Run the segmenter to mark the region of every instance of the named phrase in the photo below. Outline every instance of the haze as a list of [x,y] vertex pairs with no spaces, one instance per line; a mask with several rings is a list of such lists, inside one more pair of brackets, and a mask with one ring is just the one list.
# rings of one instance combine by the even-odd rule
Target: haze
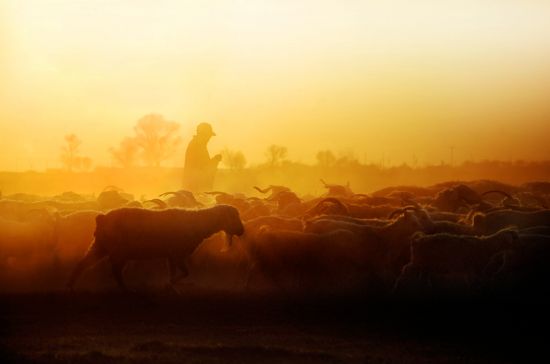
[[[287,146],[289,159],[312,163],[318,150],[330,149],[337,153],[353,153],[362,161],[378,161],[382,156],[392,164],[405,162],[436,163],[449,159],[450,147],[454,147],[455,161],[490,159],[511,160],[544,160],[550,158],[550,105],[550,3],[545,1],[378,1],[145,1],[5,0],[0,3],[0,134],[2,138],[0,170],[60,168],[59,151],[65,134],[74,133],[83,141],[81,151],[92,158],[95,165],[112,165],[108,150],[130,134],[138,118],[155,111],[180,124],[184,144],[193,134],[196,123],[210,121],[218,135],[211,141],[211,154],[226,147],[243,152],[250,163],[262,163],[266,147],[272,143]],[[180,166],[183,161],[183,146],[180,154],[166,165]]]

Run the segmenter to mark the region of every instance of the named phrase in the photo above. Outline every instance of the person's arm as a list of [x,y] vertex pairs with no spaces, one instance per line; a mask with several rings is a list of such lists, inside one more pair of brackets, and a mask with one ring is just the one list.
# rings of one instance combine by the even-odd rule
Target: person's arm
[[212,158],[211,159],[211,163],[215,166],[217,166],[222,159],[222,158],[221,154],[217,154]]

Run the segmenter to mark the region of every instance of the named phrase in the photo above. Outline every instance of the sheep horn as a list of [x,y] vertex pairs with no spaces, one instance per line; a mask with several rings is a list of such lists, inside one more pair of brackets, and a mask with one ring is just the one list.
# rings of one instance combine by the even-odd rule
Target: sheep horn
[[267,188],[262,190],[262,189],[256,186],[252,187],[261,193],[266,194],[264,193],[268,193],[271,189],[272,191],[272,186],[267,187]]
[[109,185],[103,188],[102,192],[111,191],[116,191],[118,192],[123,191],[122,189],[114,185]]
[[512,196],[506,192],[505,192],[501,190],[489,190],[491,191],[487,191],[481,194],[481,196],[484,196],[491,193],[497,193],[502,195],[510,199],[512,199]]
[[159,197],[162,197],[170,195],[179,196],[181,196],[181,193],[179,192],[169,191],[171,192],[166,192],[159,195]]
[[347,208],[343,202],[336,198],[332,197],[329,197],[322,200],[318,203],[318,205],[323,204],[327,202],[337,204],[343,207],[345,207]]
[[388,215],[388,219],[393,219],[395,215],[401,214],[409,210],[419,211],[418,210],[420,209],[416,206],[405,206],[405,207],[398,209],[395,210]]
[[265,199],[265,200],[270,201],[279,201],[281,197],[281,195],[284,195],[285,193],[285,191],[281,191],[276,194],[270,196]]
[[217,196],[220,195],[228,196],[229,194],[225,192],[219,191],[211,191],[209,192],[204,192],[204,194]]
[[177,192],[177,193],[183,196],[194,199],[195,198],[193,193],[191,191],[185,190],[180,190],[178,191]]
[[249,201],[253,201],[258,202],[256,201],[261,201],[261,199],[260,198],[251,196],[252,197],[248,197],[244,200]]
[[319,207],[320,206],[328,202],[331,203],[333,203],[339,205],[345,209],[348,214],[349,212],[349,210],[347,206],[338,199],[337,198],[329,197],[330,198],[326,198],[320,201],[313,207],[306,212],[306,214],[309,214],[316,211]]
[[168,208],[168,205],[163,201],[157,198],[153,199],[144,201],[144,203],[150,202],[153,203],[157,204],[160,208]]

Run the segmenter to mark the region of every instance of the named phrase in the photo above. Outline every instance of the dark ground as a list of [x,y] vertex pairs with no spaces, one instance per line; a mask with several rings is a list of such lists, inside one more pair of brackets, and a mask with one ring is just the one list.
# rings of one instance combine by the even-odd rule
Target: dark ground
[[265,296],[247,296],[223,293],[188,292],[180,296],[174,294],[70,293],[20,294],[0,295],[0,362],[65,363],[294,363],[480,363],[537,362],[536,358],[545,352],[548,335],[540,329],[547,329],[548,319],[540,314],[549,306],[496,302],[478,302],[415,304],[365,301],[356,297],[348,298],[284,299]]

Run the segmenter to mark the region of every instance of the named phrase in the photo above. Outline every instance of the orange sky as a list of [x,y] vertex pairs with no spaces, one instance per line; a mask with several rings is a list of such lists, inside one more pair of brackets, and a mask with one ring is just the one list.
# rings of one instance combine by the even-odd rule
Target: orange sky
[[[5,0],[0,2],[0,134],[2,138],[0,170],[59,168],[59,149],[65,134],[74,132],[83,140],[82,153],[91,157],[97,165],[111,165],[108,149],[130,134],[137,119],[153,111],[182,124],[182,137],[188,141],[197,122],[210,121],[218,134],[210,148],[213,153],[225,147],[242,150],[251,163],[262,162],[265,146],[275,143],[287,146],[290,159],[313,163],[316,151],[329,148],[338,153],[353,153],[362,160],[378,162],[383,155],[392,164],[411,162],[414,154],[422,164],[449,160],[449,146],[455,146],[455,162],[472,159],[550,159],[550,97],[550,2],[541,0],[387,1],[257,1],[33,0]],[[166,165],[181,165],[183,151]]]

